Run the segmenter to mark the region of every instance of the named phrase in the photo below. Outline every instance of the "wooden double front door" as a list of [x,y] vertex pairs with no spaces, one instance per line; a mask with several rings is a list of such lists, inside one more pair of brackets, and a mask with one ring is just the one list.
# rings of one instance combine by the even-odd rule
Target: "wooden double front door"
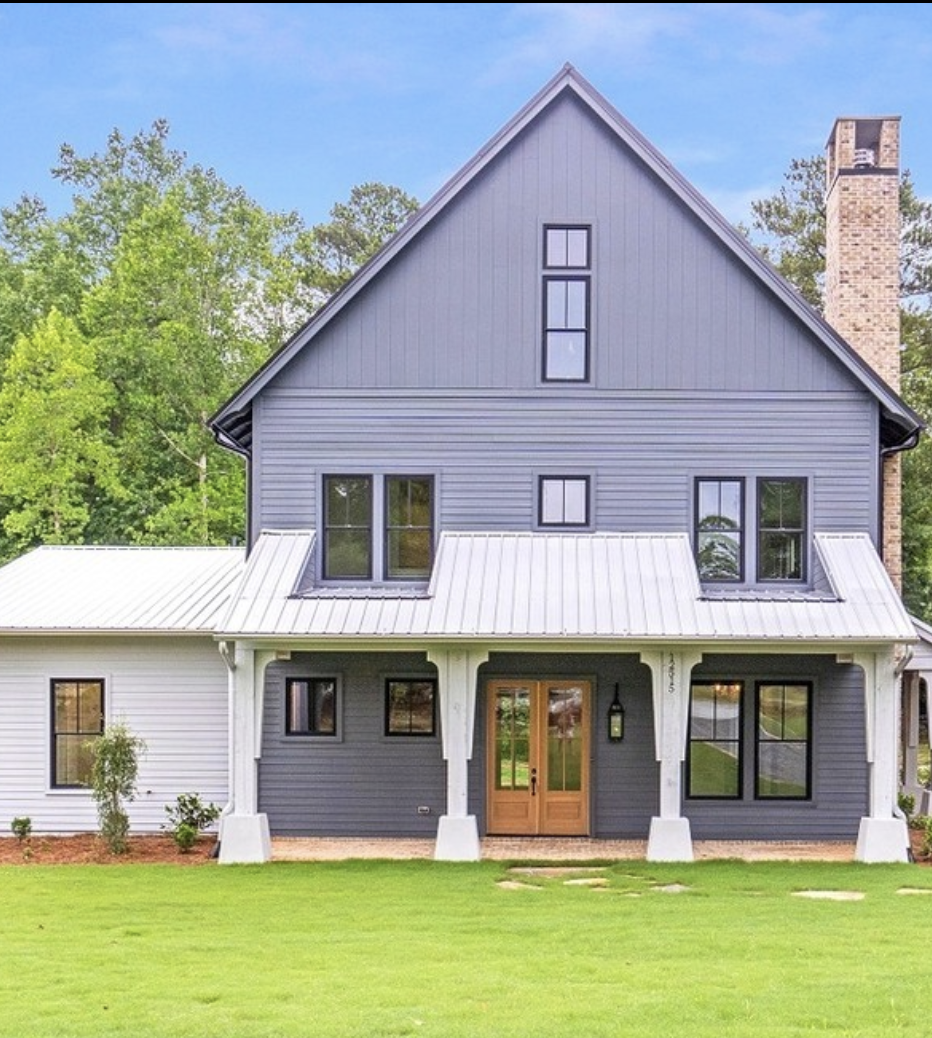
[[574,680],[516,680],[491,680],[487,685],[487,743],[488,777],[487,829],[491,835],[589,835],[589,745],[591,688],[589,682]]

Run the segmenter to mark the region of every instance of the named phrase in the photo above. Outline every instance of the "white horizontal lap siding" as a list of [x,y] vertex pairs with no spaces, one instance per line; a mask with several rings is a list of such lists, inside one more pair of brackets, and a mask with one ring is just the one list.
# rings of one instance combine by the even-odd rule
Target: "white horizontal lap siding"
[[49,788],[51,743],[50,686],[51,678],[102,678],[106,683],[108,721],[123,721],[147,746],[140,758],[138,796],[128,806],[133,831],[158,832],[166,819],[165,807],[181,793],[194,791],[204,800],[223,805],[228,797],[227,672],[212,638],[137,637],[95,638],[63,637],[0,639],[0,835],[7,835],[12,817],[29,816],[35,832],[82,832],[98,828],[96,806],[89,792]]

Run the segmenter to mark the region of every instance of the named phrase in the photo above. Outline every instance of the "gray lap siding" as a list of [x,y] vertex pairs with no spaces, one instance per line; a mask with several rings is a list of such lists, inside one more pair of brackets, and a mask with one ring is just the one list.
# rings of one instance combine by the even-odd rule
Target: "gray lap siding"
[[[290,662],[275,663],[267,670],[262,755],[259,771],[259,810],[267,813],[273,835],[315,835],[432,837],[446,806],[446,770],[439,729],[434,737],[389,737],[384,734],[384,682],[387,677],[435,676],[423,653],[406,653],[296,653]],[[707,656],[693,677],[742,680],[745,684],[743,794],[739,800],[683,800],[683,810],[697,839],[852,839],[867,808],[863,686],[860,670],[821,656]],[[541,654],[493,653],[480,670],[473,755],[469,769],[469,810],[476,815],[480,833],[486,832],[486,680],[497,677],[586,678],[593,683],[591,754],[591,835],[598,838],[644,838],[658,807],[659,768],[654,756],[654,728],[650,673],[634,654]],[[753,796],[754,685],[756,681],[807,680],[813,687],[812,750],[812,797],[807,801],[758,801]],[[336,739],[285,736],[284,691],[286,676],[337,675],[342,689],[340,738]],[[625,741],[611,744],[607,736],[607,715],[617,681],[626,713]]]

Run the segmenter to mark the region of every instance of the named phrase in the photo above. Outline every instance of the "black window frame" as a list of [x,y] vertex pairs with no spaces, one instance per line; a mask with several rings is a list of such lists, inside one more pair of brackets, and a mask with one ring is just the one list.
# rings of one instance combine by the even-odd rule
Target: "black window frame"
[[[756,546],[756,578],[758,583],[801,584],[808,580],[809,504],[808,478],[796,476],[758,476],[756,482],[755,524]],[[763,526],[762,519],[763,496],[762,489],[765,484],[779,484],[794,485],[800,488],[799,512],[801,521],[799,526]],[[798,538],[799,566],[799,575],[787,576],[765,574],[763,567],[764,554],[763,543],[765,536],[776,534]]]
[[[323,530],[321,564],[321,573],[326,581],[371,581],[373,570],[374,500],[374,477],[368,473],[325,473],[322,477],[321,491],[322,495],[322,522]],[[349,481],[364,482],[368,484],[368,525],[334,522],[330,514],[331,485],[339,481]],[[331,573],[330,568],[332,553],[330,545],[332,532],[367,530],[367,568],[365,574]]]
[[[691,681],[688,720],[687,747],[684,790],[685,799],[694,800],[735,802],[744,800],[744,773],[745,749],[744,726],[745,698],[746,692],[744,679],[728,678],[708,678]],[[735,762],[736,790],[732,793],[693,793],[693,769],[694,747],[698,744],[708,745],[725,743],[732,745],[736,748]],[[711,737],[696,737],[694,729],[694,689],[699,688],[721,688],[723,696],[728,688],[737,688],[738,715],[735,722],[736,735],[732,737],[715,737],[716,718],[711,719],[712,729]]]
[[[814,686],[812,680],[793,679],[755,681],[754,708],[754,800],[764,802],[806,802],[812,800],[813,717]],[[761,734],[761,692],[764,687],[791,688],[804,688],[806,692],[806,738],[780,738],[762,739]],[[765,793],[761,791],[762,778],[761,771],[761,745],[801,745],[805,745],[805,792],[797,795]]]
[[[591,281],[592,257],[592,226],[588,224],[570,223],[548,223],[543,226],[542,267],[545,272],[542,277],[541,304],[542,345],[541,350],[541,378],[544,383],[573,384],[587,384],[591,377]],[[572,283],[582,283],[584,291],[583,320],[582,327],[571,324],[550,324],[550,285],[567,286]],[[551,375],[551,337],[561,334],[582,335],[583,347],[582,369],[579,375]],[[584,265],[570,264],[569,259],[569,243],[565,251],[568,257],[562,262],[558,262],[551,256],[550,235],[556,232],[582,232],[586,235]]]
[[[307,739],[329,741],[338,741],[341,736],[342,683],[338,674],[296,674],[285,676],[283,699],[283,727],[285,736],[290,739]],[[315,700],[310,691],[326,684],[332,686],[332,730],[322,729],[315,723],[310,720],[319,716],[320,711],[315,708]],[[307,702],[304,712],[308,719],[307,727],[299,727],[293,724],[294,713],[292,701],[294,687],[302,684],[306,686]]]
[[[537,526],[542,529],[552,530],[567,529],[588,529],[592,523],[592,502],[591,495],[592,481],[590,475],[578,474],[567,474],[547,473],[538,475],[537,486]],[[564,517],[566,510],[566,500],[565,495],[567,483],[582,483],[584,487],[584,506],[585,516],[583,522],[577,522],[564,520],[560,522],[546,521],[544,517],[544,488],[546,483],[563,483]]]
[[[400,677],[386,677],[384,684],[383,700],[384,716],[384,735],[388,738],[435,738],[437,733],[438,681],[436,677],[428,676],[414,676]],[[403,728],[394,728],[393,723],[394,711],[392,701],[393,686],[409,686],[409,691],[413,690],[413,686],[429,686],[431,691],[430,702],[430,730],[418,730],[411,727]],[[409,705],[408,710],[409,718],[413,716],[413,710]]]
[[[433,475],[420,473],[387,473],[382,477],[383,491],[383,510],[382,541],[383,545],[382,564],[383,579],[388,582],[424,582],[429,580],[434,562],[435,546],[436,502],[435,479]],[[418,481],[426,484],[429,491],[429,520],[426,526],[415,524],[390,524],[391,484],[402,481]],[[395,531],[426,531],[428,538],[428,554],[425,570],[414,574],[404,574],[400,572],[392,572],[391,534]]]
[[[54,789],[87,789],[90,785],[90,770],[92,763],[90,755],[83,751],[83,745],[99,738],[104,734],[106,723],[106,680],[102,678],[52,677],[49,682],[50,702],[50,786]],[[74,781],[63,781],[60,775],[59,752],[59,739],[82,739],[76,760],[78,776]],[[62,686],[74,686],[77,700],[76,711],[78,723],[74,730],[59,730],[59,719],[58,692]],[[94,686],[98,691],[99,709],[95,711],[97,720],[94,724],[82,725],[81,686]],[[81,781],[82,757],[85,781]]]
[[[746,570],[747,516],[746,479],[742,476],[703,476],[694,477],[693,537],[694,551],[700,580],[705,583],[744,583]],[[721,497],[721,485],[726,483],[739,485],[739,525],[736,531],[730,531],[725,526],[700,529],[702,517],[700,509],[701,489],[704,484],[718,484]],[[701,540],[703,534],[713,533],[738,532],[738,573],[736,577],[718,576],[707,576],[703,574],[701,563]]]

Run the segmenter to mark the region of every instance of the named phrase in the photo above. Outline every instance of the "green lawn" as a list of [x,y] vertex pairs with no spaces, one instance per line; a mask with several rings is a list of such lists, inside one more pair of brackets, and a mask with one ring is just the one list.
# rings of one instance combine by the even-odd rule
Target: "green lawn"
[[[10,866],[0,868],[0,1035],[18,1038],[302,1038],[406,1036],[492,1038],[690,1038],[924,1035],[930,1033],[928,940],[932,909],[932,869],[914,865],[701,862],[685,865],[620,862],[605,868],[605,888],[566,884],[567,877],[513,876],[505,863],[367,862],[279,863],[260,866]],[[797,891],[858,893],[861,900],[797,897]],[[501,886],[506,878],[530,884],[515,890]]]

